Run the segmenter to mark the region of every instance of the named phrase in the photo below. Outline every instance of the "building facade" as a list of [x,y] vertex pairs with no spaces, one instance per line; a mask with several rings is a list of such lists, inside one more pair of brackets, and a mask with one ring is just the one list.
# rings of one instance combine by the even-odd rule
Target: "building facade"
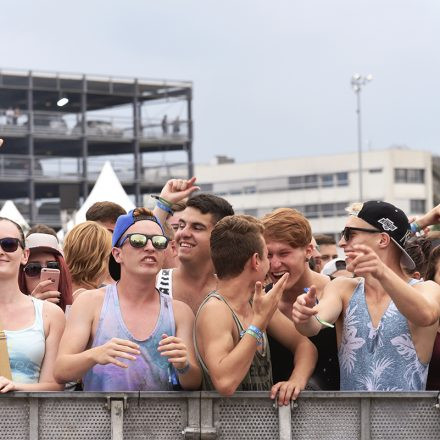
[[[259,217],[278,207],[290,207],[300,210],[310,221],[314,233],[337,234],[343,227],[346,207],[351,203],[359,201],[359,177],[357,152],[313,157],[305,157],[246,163],[226,163],[211,165],[196,165],[196,174],[202,190],[227,198],[237,212]],[[431,153],[403,148],[391,148],[384,150],[367,151],[363,153],[363,167],[362,172],[364,200],[383,200],[394,204],[402,209],[409,215],[420,215],[433,206],[433,159]]]

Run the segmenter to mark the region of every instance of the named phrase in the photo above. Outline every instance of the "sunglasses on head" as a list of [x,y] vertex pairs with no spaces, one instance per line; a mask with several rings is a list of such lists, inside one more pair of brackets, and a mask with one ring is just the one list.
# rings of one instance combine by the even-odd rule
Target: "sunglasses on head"
[[10,237],[8,237],[0,239],[0,245],[3,250],[4,251],[10,253],[14,252],[18,249],[18,245],[19,246],[23,248],[23,244],[22,243],[19,239]]
[[60,270],[59,263],[56,261],[49,261],[45,267],[41,263],[37,262],[31,262],[25,265],[24,269],[23,269],[26,275],[30,277],[35,277],[40,276],[42,268],[56,269]]
[[369,233],[381,233],[382,231],[375,229],[371,229],[355,227],[345,227],[341,232],[341,238],[343,238],[347,242],[351,239],[352,235],[352,231],[357,231]]
[[152,244],[155,249],[162,250],[166,248],[168,244],[168,238],[163,235],[149,235],[138,233],[129,234],[125,236],[119,245],[120,248],[127,239],[132,247],[137,248],[141,248],[145,247],[149,240],[151,240]]

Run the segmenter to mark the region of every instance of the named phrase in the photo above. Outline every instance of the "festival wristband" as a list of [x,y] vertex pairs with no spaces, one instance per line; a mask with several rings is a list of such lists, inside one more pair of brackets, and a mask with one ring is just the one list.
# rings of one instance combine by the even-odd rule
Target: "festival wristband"
[[414,234],[421,231],[422,229],[418,223],[414,221],[410,225],[411,230]]
[[190,364],[188,360],[186,364],[183,368],[179,368],[175,367],[176,370],[179,375],[181,375],[185,374],[189,371],[190,367]]
[[160,209],[166,212],[171,215],[175,214],[174,213],[172,209],[168,206],[164,204],[159,200],[156,202],[156,206]]
[[250,324],[252,325],[249,325],[248,329],[256,333],[260,339],[263,339],[263,333],[259,328],[254,325]]
[[[334,328],[334,325],[322,319],[316,314],[317,315],[314,315],[317,321],[321,324],[330,328]],[[304,292],[306,293],[310,290],[308,288],[304,288]],[[316,299],[316,305],[320,304],[319,303],[319,301],[317,297]]]
[[153,198],[157,200],[167,206],[171,209],[173,204],[173,203],[159,196],[155,195],[149,195]]

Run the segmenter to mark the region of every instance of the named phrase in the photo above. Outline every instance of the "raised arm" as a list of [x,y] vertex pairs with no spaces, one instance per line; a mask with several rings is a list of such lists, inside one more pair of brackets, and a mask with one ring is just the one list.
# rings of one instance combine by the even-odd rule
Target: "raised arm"
[[125,369],[127,365],[115,358],[116,357],[131,360],[135,359],[135,355],[140,353],[137,344],[130,341],[114,338],[101,346],[91,348],[86,350],[87,345],[92,338],[92,330],[95,312],[101,308],[102,298],[99,291],[95,290],[86,295],[79,296],[72,306],[69,315],[64,333],[62,337],[58,354],[55,364],[55,377],[58,382],[66,382],[80,379],[90,368],[97,364],[105,364],[112,363]]

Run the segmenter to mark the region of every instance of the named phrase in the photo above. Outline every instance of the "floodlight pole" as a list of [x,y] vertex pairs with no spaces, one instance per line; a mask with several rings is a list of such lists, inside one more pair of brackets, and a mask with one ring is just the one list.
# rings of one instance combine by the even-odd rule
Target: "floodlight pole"
[[359,201],[362,202],[363,200],[363,180],[362,149],[362,131],[361,108],[361,93],[362,87],[372,80],[372,75],[370,74],[365,77],[359,74],[354,74],[351,79],[351,84],[352,88],[356,95],[356,99],[357,105],[356,109],[357,119],[357,126],[358,148],[358,167],[359,189]]

